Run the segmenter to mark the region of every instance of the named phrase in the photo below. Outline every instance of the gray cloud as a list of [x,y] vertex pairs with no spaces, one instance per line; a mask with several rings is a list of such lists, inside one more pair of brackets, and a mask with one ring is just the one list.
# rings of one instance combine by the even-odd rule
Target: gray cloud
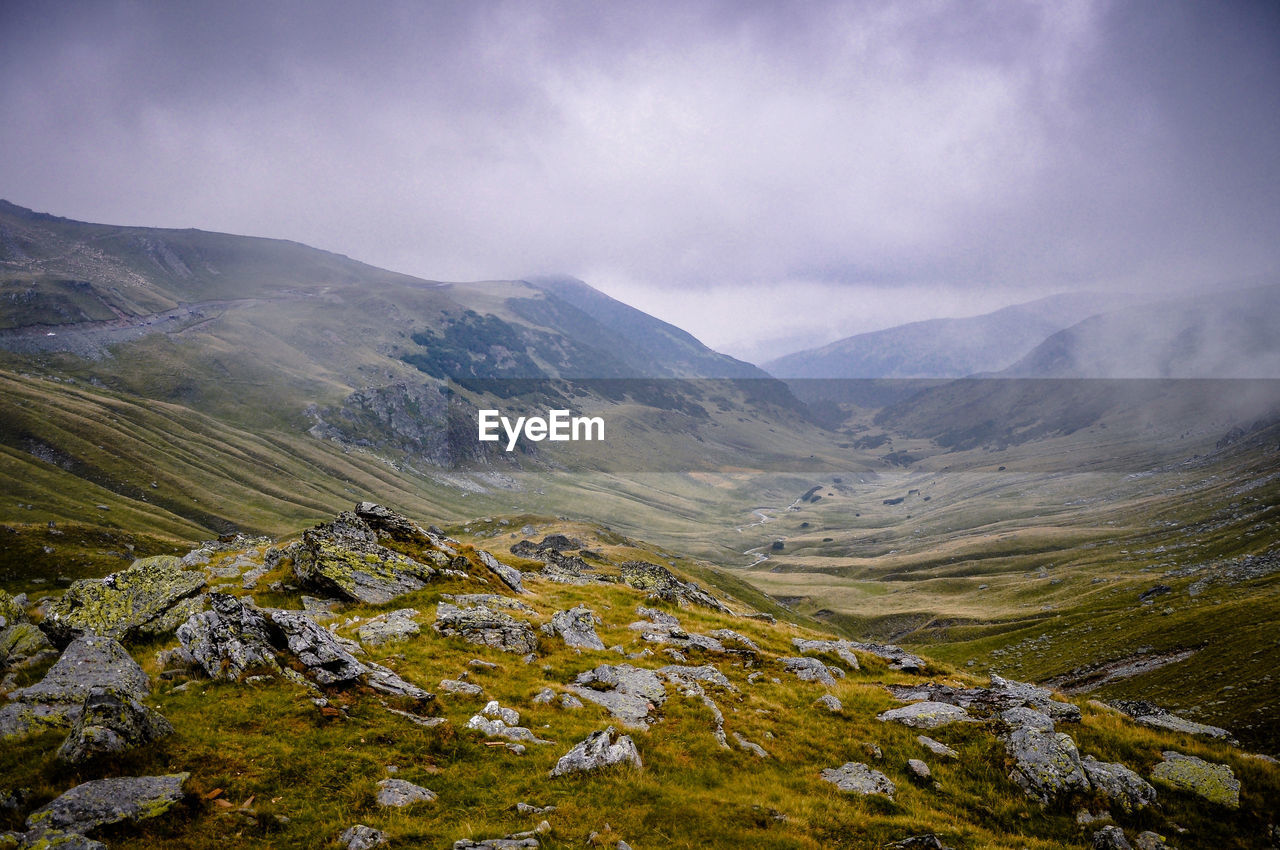
[[0,12],[0,195],[46,211],[91,220],[211,229],[292,238],[426,278],[461,279],[571,272],[739,354],[776,354],[794,339],[817,341],[928,314],[961,314],[1064,289],[1117,287],[1147,291],[1212,285],[1276,270],[1280,241],[1280,13],[1274,4],[1082,1],[1055,3],[532,3],[5,4]]

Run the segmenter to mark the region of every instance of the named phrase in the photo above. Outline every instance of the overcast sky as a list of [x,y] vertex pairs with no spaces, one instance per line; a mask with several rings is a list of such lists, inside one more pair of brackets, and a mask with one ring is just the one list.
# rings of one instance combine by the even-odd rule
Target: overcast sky
[[1164,0],[899,2],[454,3],[250,2],[56,3],[3,0],[0,17],[0,197],[46,212],[92,221],[205,229],[293,239],[424,278],[459,280],[567,273],[684,327],[721,350],[754,360],[914,318],[973,314],[1052,292],[1094,288],[1157,292],[1259,279],[1280,270],[1280,3]]

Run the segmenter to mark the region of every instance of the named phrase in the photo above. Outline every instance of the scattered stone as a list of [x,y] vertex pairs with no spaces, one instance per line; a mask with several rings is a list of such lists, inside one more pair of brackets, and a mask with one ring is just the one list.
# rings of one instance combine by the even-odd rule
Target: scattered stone
[[538,806],[521,802],[516,803],[516,809],[518,813],[527,815],[530,814],[548,814],[556,811],[556,806],[552,805],[544,806]]
[[1093,850],[1133,850],[1120,827],[1113,825],[1108,825],[1093,833],[1092,844]]
[[471,659],[468,663],[469,667],[486,670],[496,670],[499,666],[495,663],[478,659]]
[[1073,791],[1087,791],[1091,787],[1085,774],[1077,748],[1072,738],[1064,733],[1047,732],[1028,727],[1016,728],[1004,738],[1005,751],[1015,761],[1010,776],[1029,796],[1046,804],[1060,795]]
[[519,726],[520,714],[513,709],[503,707],[494,699],[485,705],[480,714],[475,715],[469,719],[466,728],[479,731],[489,737],[498,737],[513,741],[526,741],[532,743],[543,744],[552,742],[540,739],[528,728]]
[[562,708],[569,709],[579,709],[584,707],[584,703],[578,698],[570,694],[561,694],[560,701]]
[[426,556],[433,560],[433,567],[386,548],[378,543],[378,533],[356,514],[343,511],[332,521],[307,530],[293,554],[293,571],[303,585],[337,597],[372,604],[385,604],[404,594],[421,589],[437,575],[437,569],[447,566],[449,558],[443,551],[431,550]]
[[339,842],[345,846],[346,850],[369,850],[389,843],[389,835],[385,832],[358,823],[344,831],[339,837]]
[[1134,850],[1168,850],[1169,846],[1165,837],[1152,831],[1144,831],[1137,836],[1133,843]]
[[440,681],[439,685],[440,689],[447,692],[465,696],[479,696],[482,692],[482,688],[478,685],[472,683],[449,679],[445,679]]
[[861,748],[868,754],[868,756],[878,761],[883,759],[883,753],[879,745],[873,742],[865,742],[861,744]]
[[620,665],[601,665],[592,670],[581,673],[568,688],[581,698],[602,706],[626,726],[633,728],[644,728],[650,721],[650,714],[666,700],[666,688],[654,671],[624,664]]
[[377,646],[405,640],[420,633],[420,628],[415,619],[418,615],[418,610],[410,608],[404,608],[392,611],[370,619],[356,630],[357,636],[362,643]]
[[498,594],[442,594],[441,598],[460,607],[470,607],[479,606],[488,608],[492,610],[504,609],[530,615],[536,615],[537,611],[527,604],[516,599]]
[[864,763],[848,762],[838,768],[827,768],[822,770],[821,778],[836,785],[838,789],[845,792],[866,795],[878,794],[893,799],[896,789],[894,783],[884,774],[870,768]]
[[919,735],[916,740],[927,749],[936,755],[954,759],[959,759],[959,753],[950,747],[944,744],[924,735]]
[[896,722],[914,728],[931,729],[957,722],[976,722],[963,708],[947,703],[927,701],[885,711],[876,717],[882,722]]
[[555,692],[550,688],[543,688],[536,694],[534,696],[531,701],[535,704],[550,704],[555,698]]
[[1141,725],[1194,735],[1198,735],[1235,744],[1235,739],[1228,730],[1222,728],[1185,719],[1161,707],[1146,701],[1136,701],[1116,700],[1109,705],[1129,716]]
[[769,758],[769,754],[760,746],[746,739],[736,732],[733,732],[733,737],[739,748],[745,751],[750,752],[760,758],[765,759]]
[[846,640],[807,640],[799,638],[794,638],[791,643],[803,654],[813,654],[829,653],[834,654],[855,671],[860,669],[859,661],[853,651],[853,643]]
[[1155,598],[1167,594],[1172,593],[1172,589],[1169,585],[1158,584],[1140,594],[1138,598],[1140,603],[1145,604],[1153,604]]
[[[28,817],[26,823],[28,830],[34,832],[49,830],[79,833],[86,833],[100,826],[126,821],[139,821],[163,814],[183,797],[182,786],[191,774],[184,772],[176,774],[157,776],[108,778],[86,782],[72,788]],[[29,831],[28,842],[35,844]]]
[[[803,681],[815,681],[830,687],[836,684],[834,673],[840,668],[830,667],[817,659],[804,657],[781,657],[777,660],[784,665],[785,671],[795,675]],[[843,678],[843,671],[839,671],[839,675]]]
[[194,614],[176,630],[181,645],[206,673],[214,679],[236,680],[255,668],[278,671],[267,620],[252,603],[222,593],[212,593],[208,595],[211,610]]
[[630,629],[647,629],[656,626],[663,627],[668,630],[673,629],[681,629],[681,625],[677,617],[661,610],[640,605],[636,609],[636,613],[648,622],[637,622],[630,625]]
[[1125,813],[1132,814],[1154,802],[1157,796],[1156,789],[1149,783],[1128,767],[1119,763],[1107,763],[1099,761],[1090,756],[1086,756],[1081,763],[1092,787],[1111,802],[1118,804]]
[[558,611],[552,617],[549,623],[543,626],[543,631],[551,635],[559,634],[567,646],[581,649],[604,650],[605,646],[593,628],[598,621],[589,608],[580,605],[567,611]]
[[482,839],[478,841],[470,839],[461,839],[453,843],[453,850],[518,850],[522,848],[536,848],[540,846],[538,841],[531,837],[517,838],[513,837]]
[[442,601],[437,607],[437,617],[433,627],[442,635],[459,637],[472,644],[488,646],[504,651],[521,654],[534,653],[537,649],[537,637],[528,623],[518,620],[506,613],[483,606],[460,608]]
[[832,713],[838,713],[843,710],[843,706],[840,700],[832,694],[825,694],[814,703],[822,706]]
[[395,778],[388,778],[379,781],[376,801],[379,806],[401,808],[420,802],[435,802],[438,797],[436,793],[426,788],[404,780]]
[[173,726],[163,716],[132,698],[104,688],[92,688],[87,697],[69,735],[57,751],[57,757],[72,764],[79,764],[99,755],[114,755],[143,746],[174,732]]
[[844,641],[848,648],[875,656],[887,661],[890,669],[913,673],[921,672],[927,667],[926,662],[920,657],[910,653],[895,645]]
[[929,781],[932,777],[930,769],[926,763],[918,759],[909,759],[907,763],[908,770],[915,779],[922,781]]
[[1176,789],[1192,793],[1231,809],[1239,808],[1240,784],[1228,765],[1208,762],[1196,757],[1172,751],[1166,751],[1162,754],[1164,760],[1155,766],[1151,775],[1153,779]]
[[630,763],[638,769],[642,768],[642,761],[634,743],[629,736],[616,736],[615,728],[611,726],[604,730],[593,733],[560,758],[549,775],[554,778],[580,772],[589,772],[617,764]]
[[499,578],[504,584],[517,593],[525,593],[522,581],[522,575],[519,570],[501,563],[489,552],[482,550],[476,550],[477,555],[482,564]]
[[945,845],[937,835],[932,833],[924,835],[913,836],[884,845],[887,850],[954,850],[947,845]]
[[702,606],[721,613],[732,614],[730,609],[696,584],[682,581],[664,567],[646,562],[630,561],[620,565],[621,580],[632,587],[649,593],[653,597],[679,605],[690,603]]
[[186,570],[177,558],[169,555],[138,559],[129,568],[100,579],[84,579],[73,582],[66,592],[48,608],[42,627],[59,646],[87,633],[111,638],[154,637],[170,634],[193,613],[202,607],[201,592],[207,584],[204,574],[197,570]]

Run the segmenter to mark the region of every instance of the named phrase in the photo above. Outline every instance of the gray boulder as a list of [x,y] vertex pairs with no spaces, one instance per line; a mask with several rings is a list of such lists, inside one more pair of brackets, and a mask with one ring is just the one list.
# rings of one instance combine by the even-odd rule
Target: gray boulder
[[386,832],[361,824],[356,824],[343,832],[339,837],[339,842],[348,850],[369,850],[389,843],[389,836]]
[[634,728],[644,728],[650,721],[650,714],[661,706],[667,697],[665,686],[654,671],[623,664],[619,665],[602,665],[578,675],[574,683],[566,687],[582,698],[602,706],[626,726]]
[[550,634],[559,634],[567,646],[574,648],[597,650],[604,650],[605,646],[595,631],[594,627],[597,620],[589,608],[581,605],[567,611],[559,611],[554,614],[548,624],[542,628]]
[[927,667],[926,663],[922,658],[906,651],[895,645],[844,641],[848,648],[878,657],[888,662],[889,668],[905,672],[920,672]]
[[445,679],[440,681],[439,685],[440,689],[450,693],[466,696],[478,696],[483,692],[480,686],[473,683],[450,679]]
[[1155,766],[1151,775],[1154,780],[1179,790],[1195,794],[1211,802],[1233,809],[1239,808],[1240,783],[1228,765],[1208,762],[1199,758],[1172,751],[1166,751],[1162,754],[1164,760]]
[[1024,706],[1019,706],[1004,710],[999,717],[1012,728],[1030,728],[1044,732],[1054,732],[1055,725],[1052,719],[1047,715]]
[[431,550],[423,556],[432,561],[431,566],[391,550],[378,543],[378,534],[362,519],[352,512],[342,512],[333,521],[305,531],[293,557],[295,575],[305,586],[336,597],[372,604],[385,604],[402,595],[425,587],[449,561],[449,556],[438,550]]
[[472,839],[460,839],[454,842],[452,850],[521,850],[521,848],[536,848],[540,846],[539,842],[531,836],[519,837],[513,837],[481,839],[477,841]]
[[647,592],[653,597],[680,605],[691,603],[722,613],[732,614],[730,609],[696,584],[682,581],[664,567],[646,562],[633,561],[620,564],[621,581],[632,587]]
[[803,654],[821,654],[830,653],[835,655],[851,669],[856,670],[860,669],[859,661],[853,651],[853,643],[846,640],[810,640],[795,638],[792,642],[796,649]]
[[186,570],[178,559],[169,555],[138,559],[127,569],[100,579],[88,579],[75,581],[61,597],[49,607],[42,626],[55,642],[63,644],[87,633],[119,639],[162,636],[171,633],[192,614],[202,607],[201,592],[206,585],[206,576],[200,570]]
[[1099,761],[1090,756],[1086,756],[1081,763],[1091,786],[1103,796],[1127,813],[1132,814],[1152,804],[1157,796],[1156,789],[1149,783],[1128,767],[1119,763],[1107,763]]
[[9,670],[18,670],[38,665],[58,656],[57,651],[48,637],[39,627],[25,620],[20,622],[14,621],[0,629],[0,671]]
[[882,722],[896,722],[913,728],[930,729],[936,728],[956,722],[977,722],[962,708],[946,703],[926,701],[885,711],[876,717]]
[[1115,825],[1108,825],[1095,832],[1092,838],[1092,849],[1097,850],[1133,850],[1126,838],[1123,831]]
[[484,606],[461,608],[442,601],[438,605],[434,628],[442,635],[459,637],[472,644],[487,646],[522,655],[537,652],[537,637],[529,624],[503,612]]
[[490,553],[484,550],[476,550],[478,558],[484,566],[512,590],[519,594],[525,592],[522,582],[522,575],[520,571],[501,563]]
[[402,808],[420,802],[434,802],[439,797],[436,793],[426,788],[404,780],[395,778],[387,778],[379,782],[376,797],[377,804],[384,807]]
[[[803,681],[816,681],[829,687],[836,685],[836,677],[832,673],[840,668],[830,667],[817,659],[804,657],[781,657],[777,660],[783,665],[786,671],[795,675]],[[839,676],[843,677],[843,671],[839,671]]]
[[301,612],[278,610],[272,610],[269,617],[279,627],[289,650],[305,667],[310,678],[323,685],[364,683],[375,690],[390,695],[424,701],[434,699],[432,694],[404,680],[392,671],[379,665],[362,662],[343,646],[334,635]]
[[420,633],[420,627],[415,619],[419,613],[416,609],[405,608],[392,611],[370,619],[355,631],[361,643],[373,646],[380,646],[389,643],[403,641]]
[[632,764],[638,769],[643,767],[641,758],[632,739],[628,736],[617,736],[611,725],[605,730],[593,733],[560,758],[550,774],[552,778],[583,772],[589,772],[619,764]]
[[456,553],[449,539],[428,529],[423,528],[405,517],[385,507],[365,500],[355,505],[353,513],[380,537],[388,537],[399,542],[434,548],[447,557],[453,557]]
[[1145,831],[1137,835],[1133,843],[1134,850],[1169,850],[1169,846],[1164,836],[1151,831]]
[[70,733],[57,752],[57,757],[73,764],[78,764],[100,755],[115,755],[147,744],[173,733],[173,726],[163,716],[127,695],[122,695],[104,688],[93,688],[85,700],[79,716],[74,722]]
[[825,694],[817,700],[816,704],[821,705],[829,711],[833,713],[838,713],[843,710],[843,706],[840,700],[832,694]]
[[959,759],[959,753],[950,747],[927,736],[923,735],[919,735],[916,740],[924,747],[936,755],[954,759]]
[[1063,733],[1047,732],[1028,727],[1014,729],[1004,739],[1006,752],[1015,761],[1010,776],[1027,795],[1046,804],[1064,794],[1074,791],[1089,791],[1090,784],[1083,768],[1077,748],[1071,737]]
[[237,680],[253,669],[278,670],[267,619],[250,601],[246,602],[226,594],[210,593],[209,598],[211,610],[194,614],[177,629],[177,637],[189,654],[209,676],[215,679]]
[[86,833],[100,826],[126,821],[138,821],[162,814],[183,798],[182,786],[191,774],[183,773],[159,776],[107,778],[83,783],[72,788],[28,817],[26,823],[27,829],[34,832],[50,830],[78,833]]
[[1138,723],[1146,726],[1205,737],[1217,740],[1223,740],[1234,743],[1234,739],[1229,731],[1220,727],[1200,723],[1183,718],[1155,704],[1140,700],[1114,700],[1110,705],[1133,718]]
[[839,790],[849,793],[864,795],[878,794],[893,799],[897,787],[884,773],[871,769],[865,763],[848,762],[838,768],[827,768],[822,770],[821,778],[836,785]]

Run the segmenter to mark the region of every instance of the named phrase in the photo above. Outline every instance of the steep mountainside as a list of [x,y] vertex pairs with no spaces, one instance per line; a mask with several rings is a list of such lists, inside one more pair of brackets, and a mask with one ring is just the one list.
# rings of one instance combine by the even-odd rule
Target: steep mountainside
[[963,319],[933,319],[848,337],[818,348],[787,355],[763,364],[769,373],[784,379],[881,379],[954,378],[1003,369],[1018,360],[1052,334],[1123,300],[1116,296],[1084,295],[1060,295],[1006,308],[987,314]]

